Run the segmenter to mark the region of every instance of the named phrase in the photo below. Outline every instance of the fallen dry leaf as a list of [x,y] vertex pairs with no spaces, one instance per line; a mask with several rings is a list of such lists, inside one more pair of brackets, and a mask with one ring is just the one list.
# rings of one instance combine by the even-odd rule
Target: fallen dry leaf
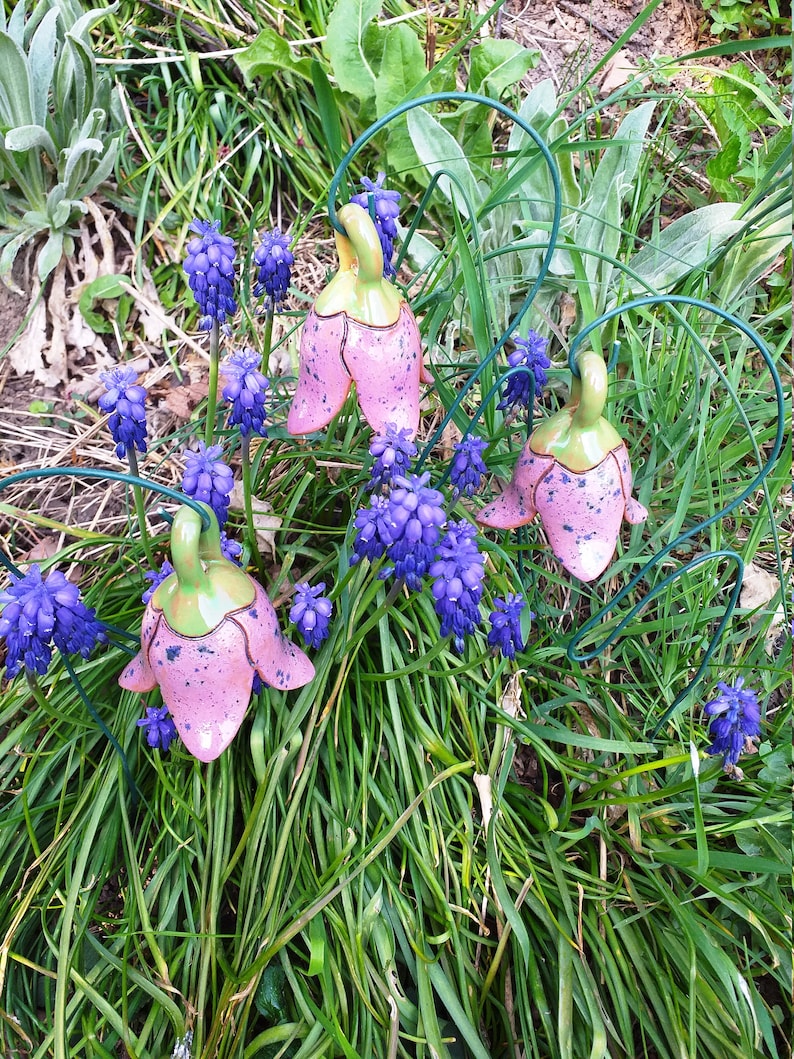
[[778,578],[752,562],[746,565],[744,572],[739,602],[740,607],[750,610],[757,610],[773,599],[780,592],[780,583]]
[[[267,502],[253,495],[252,499],[253,523],[258,545],[261,552],[269,551],[272,559],[276,559],[275,534],[280,528],[283,520],[279,517],[272,514],[274,508]],[[242,483],[235,482],[230,498],[230,510],[244,511],[244,496]]]
[[599,86],[599,92],[603,99],[619,88],[625,85],[637,75],[638,69],[632,62],[627,52],[621,48],[605,66],[604,73]]

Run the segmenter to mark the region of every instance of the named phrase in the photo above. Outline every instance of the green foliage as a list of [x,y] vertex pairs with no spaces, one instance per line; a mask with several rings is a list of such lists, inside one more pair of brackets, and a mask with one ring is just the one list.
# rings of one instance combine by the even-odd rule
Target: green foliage
[[791,34],[791,22],[790,3],[787,12],[785,2],[782,8],[778,0],[701,0],[702,7],[709,19],[712,33],[720,37],[738,35],[742,37],[762,36],[772,31]]
[[0,221],[4,230],[0,236],[0,280],[16,289],[10,273],[20,248],[46,234],[46,242],[37,251],[38,277],[43,281],[53,272],[64,254],[71,254],[76,221],[87,211],[82,199],[94,193],[112,173],[121,137],[116,95],[109,74],[97,70],[89,35],[92,28],[102,21],[115,6],[83,12],[81,6],[68,0],[40,0],[28,15],[25,0],[20,0],[8,18],[0,19],[0,67],[3,71],[0,98],[0,179],[7,187],[0,206]]

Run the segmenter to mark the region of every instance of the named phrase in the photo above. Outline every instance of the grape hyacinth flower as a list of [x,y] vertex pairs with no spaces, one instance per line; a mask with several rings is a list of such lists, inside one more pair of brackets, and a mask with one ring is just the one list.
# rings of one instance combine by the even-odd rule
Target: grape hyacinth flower
[[290,242],[289,237],[281,232],[278,226],[271,231],[262,232],[260,244],[253,253],[254,261],[258,268],[258,279],[253,288],[255,298],[266,294],[265,311],[276,312],[281,310],[289,287],[294,256],[289,248]]
[[404,580],[409,590],[418,591],[421,587],[422,579],[434,557],[441,533],[440,529],[446,522],[442,493],[427,485],[430,478],[429,471],[419,475],[398,476],[388,499],[387,521],[391,542],[387,549],[387,557],[394,563],[394,567],[382,572],[380,577],[386,577],[393,572],[397,579]]
[[182,489],[185,494],[195,500],[207,503],[213,510],[221,527],[225,524],[228,515],[229,498],[233,485],[233,472],[221,459],[222,450],[220,445],[206,446],[205,441],[199,441],[197,451],[187,451],[185,468],[182,481]]
[[234,351],[222,364],[220,369],[225,381],[222,393],[223,398],[232,405],[228,424],[239,426],[241,435],[245,436],[254,433],[262,437],[267,437],[267,432],[264,426],[266,398],[269,382],[260,370],[261,356],[251,348]]
[[515,658],[516,652],[524,650],[521,628],[521,615],[525,605],[523,597],[519,594],[509,593],[505,599],[494,599],[495,610],[491,612],[489,619],[491,626],[488,636],[488,644],[495,653],[500,651],[505,658],[510,659]]
[[177,738],[177,730],[166,705],[160,707],[147,707],[145,717],[136,721],[137,726],[145,729],[147,742],[150,748],[168,751],[172,741]]
[[417,448],[412,439],[410,429],[406,428],[399,429],[392,423],[387,423],[383,432],[373,438],[368,449],[374,460],[367,489],[374,491],[391,486],[396,477],[406,474],[410,469],[411,461],[417,454]]
[[486,440],[472,435],[468,435],[455,445],[453,458],[450,470],[450,479],[453,489],[453,494],[456,501],[461,494],[470,497],[479,489],[483,477],[487,472],[487,468],[483,460],[482,455],[488,444]]
[[223,557],[238,566],[241,566],[240,557],[242,553],[242,545],[237,541],[228,537],[225,531],[221,529],[220,534],[220,547]]
[[[530,369],[534,378],[534,394],[537,399],[547,382],[546,369],[550,367],[550,360],[546,354],[548,340],[530,329],[526,340],[518,336],[512,336],[516,349],[507,356],[509,368],[522,366]],[[497,407],[503,409],[529,408],[530,396],[530,375],[526,370],[509,376],[504,396]]]
[[142,386],[137,385],[137,373],[130,367],[120,366],[102,373],[99,377],[106,389],[97,402],[100,409],[110,415],[108,424],[112,437],[116,444],[116,454],[122,460],[137,450],[143,454],[147,451],[146,436],[146,414],[145,410],[146,392]]
[[724,682],[717,682],[718,696],[704,706],[704,712],[709,718],[709,733],[713,741],[706,751],[711,755],[722,754],[724,769],[729,770],[735,767],[742,752],[756,750],[751,741],[760,735],[760,710],[757,692],[749,688],[744,688],[744,678],[739,676],[732,687]]
[[432,589],[435,609],[440,619],[440,631],[442,638],[452,633],[454,649],[460,654],[464,650],[466,636],[474,632],[481,620],[479,603],[483,592],[484,559],[475,542],[476,530],[470,523],[462,521],[450,522],[438,548],[438,557],[429,567],[430,576],[434,578]]
[[222,325],[226,325],[227,316],[233,316],[237,309],[234,294],[236,249],[233,239],[219,232],[220,221],[204,221],[195,219],[188,228],[196,235],[187,245],[187,253],[183,267],[201,314],[198,330],[210,331],[215,321]]
[[24,576],[11,573],[11,586],[0,593],[0,636],[6,640],[6,675],[10,680],[24,668],[31,674],[45,675],[51,662],[53,646],[64,654],[79,654],[86,659],[97,642],[107,643],[107,638],[93,608],[87,607],[82,601],[78,587],[66,579],[62,572],[53,569],[44,580],[38,564],[33,564]]
[[147,604],[156,590],[163,581],[175,571],[169,560],[165,560],[162,564],[159,570],[149,570],[144,573],[144,578],[151,583],[143,593],[141,598],[143,605]]
[[295,601],[291,608],[289,616],[300,632],[306,645],[317,649],[329,635],[329,627],[333,609],[331,601],[322,594],[325,590],[325,583],[322,582],[312,588],[307,581],[295,586]]
[[350,201],[360,206],[369,212],[369,200],[371,195],[373,199],[374,211],[374,219],[383,253],[383,276],[389,279],[397,275],[392,263],[394,241],[398,234],[396,223],[399,213],[400,193],[383,187],[385,172],[379,172],[375,182],[364,176],[361,182],[364,191],[353,196]]
[[353,547],[354,553],[350,560],[352,566],[364,558],[373,563],[382,557],[392,540],[389,525],[389,502],[387,497],[380,495],[373,495],[370,499],[370,507],[358,509],[355,518],[355,526],[358,531],[355,538]]

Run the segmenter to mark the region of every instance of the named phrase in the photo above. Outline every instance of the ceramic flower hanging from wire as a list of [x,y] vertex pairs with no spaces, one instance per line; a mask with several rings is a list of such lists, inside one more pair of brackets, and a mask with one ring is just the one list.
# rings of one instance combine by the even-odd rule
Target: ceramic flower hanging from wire
[[420,383],[433,381],[423,366],[420,335],[413,313],[400,291],[383,276],[383,252],[379,235],[366,210],[351,202],[340,208],[338,216],[347,234],[335,233],[340,269],[318,297],[305,322],[302,334],[298,383],[286,424],[292,434],[305,434],[324,428],[340,410],[354,381],[361,413],[376,433],[383,433],[388,425],[413,437],[418,430]]
[[184,506],[173,519],[171,542],[174,571],[157,586],[145,609],[141,635],[141,650],[123,671],[118,681],[123,688],[143,693],[159,686],[178,733],[188,750],[204,763],[216,759],[231,742],[242,723],[252,693],[255,677],[275,688],[286,690],[303,686],[314,677],[314,666],[304,653],[281,634],[273,606],[261,586],[222,555],[217,521],[209,506],[203,505],[211,517],[210,529],[204,532],[199,514]]
[[590,351],[577,358],[581,378],[574,378],[570,400],[561,410],[537,427],[523,448],[511,480],[500,495],[478,514],[479,523],[498,528],[518,528],[539,516],[555,556],[569,572],[587,582],[602,575],[614,556],[622,519],[637,525],[647,519],[648,511],[632,497],[632,473],[627,447],[610,423],[601,416],[607,391],[607,369],[602,357]]

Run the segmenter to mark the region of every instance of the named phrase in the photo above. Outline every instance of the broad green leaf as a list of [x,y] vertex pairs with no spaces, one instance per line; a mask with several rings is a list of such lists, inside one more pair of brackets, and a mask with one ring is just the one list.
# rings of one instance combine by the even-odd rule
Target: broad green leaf
[[12,129],[5,135],[5,149],[17,152],[24,152],[32,150],[43,150],[53,162],[57,161],[58,153],[57,149],[46,129],[39,125],[24,125]]
[[[684,276],[703,265],[714,251],[743,226],[744,222],[735,218],[737,207],[734,203],[715,203],[700,208],[676,220],[660,232],[655,241],[639,250],[629,261],[629,267],[652,289],[664,292]],[[628,275],[625,281],[636,290],[644,290],[641,284]]]
[[[764,225],[745,238],[737,241],[735,246],[730,247],[724,259],[714,271],[711,296],[718,296],[721,303],[736,313],[738,302],[769,270],[780,254],[784,253],[791,245],[790,204],[781,210],[782,216]],[[745,306],[741,312],[747,317],[752,315],[752,311]]]
[[[419,158],[431,175],[444,171],[455,176],[475,213],[482,204],[483,196],[466,157],[457,140],[446,131],[441,124],[422,107],[408,112],[408,127],[412,142]],[[455,204],[465,215],[469,217],[469,206],[458,190],[453,201],[451,181],[448,176],[442,176],[438,183],[438,188],[451,204]]]
[[350,93],[364,103],[375,98],[378,71],[371,43],[371,25],[381,10],[381,0],[337,0],[328,21],[326,39],[324,48],[332,67],[333,73],[341,90]]
[[99,277],[86,286],[82,292],[78,304],[80,312],[88,325],[97,333],[112,333],[113,327],[107,316],[94,310],[95,302],[107,299],[118,299],[125,293],[120,282],[129,278],[122,275],[110,275]]
[[46,121],[50,88],[53,82],[55,65],[55,53],[57,38],[57,23],[60,12],[54,7],[42,19],[31,41],[28,53],[28,64],[31,96],[30,105],[36,124],[43,126]]
[[3,73],[0,83],[0,125],[12,128],[36,123],[30,105],[30,92],[28,68],[25,54],[17,43],[6,33],[0,33],[0,69]]
[[271,78],[273,74],[286,70],[296,73],[306,78],[310,78],[310,65],[308,59],[300,59],[291,48],[288,42],[271,27],[265,27],[248,47],[235,57],[247,85],[252,85],[255,78],[260,78],[265,82]]
[[379,118],[408,98],[415,87],[426,74],[424,49],[415,33],[406,24],[402,23],[388,29],[385,39],[380,73],[375,87],[376,111]]
[[46,243],[38,255],[37,262],[38,276],[43,283],[55,269],[60,261],[63,253],[63,231],[51,231]]
[[517,83],[531,69],[537,65],[539,58],[539,53],[524,47],[511,39],[489,37],[471,48],[468,87],[469,91],[490,95],[498,99],[506,89]]

